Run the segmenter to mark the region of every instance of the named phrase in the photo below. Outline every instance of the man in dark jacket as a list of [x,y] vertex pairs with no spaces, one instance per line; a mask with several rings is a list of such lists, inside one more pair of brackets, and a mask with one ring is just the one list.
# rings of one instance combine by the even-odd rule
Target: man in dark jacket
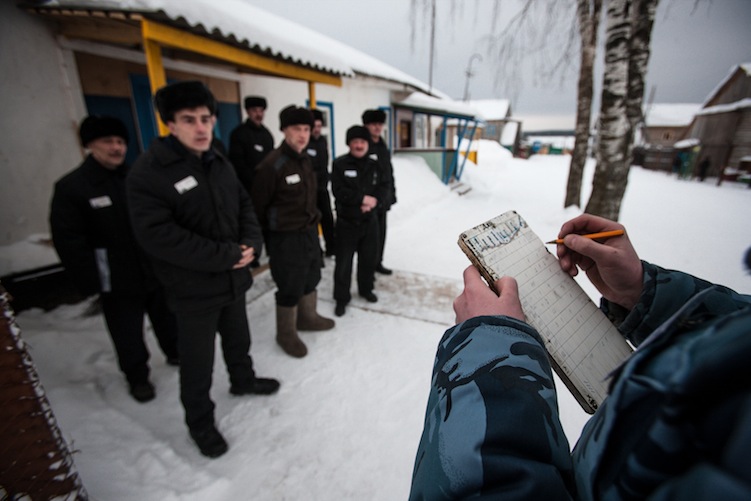
[[347,130],[346,139],[351,152],[337,158],[333,163],[332,176],[332,190],[334,195],[337,215],[336,229],[337,239],[336,262],[334,276],[334,298],[336,302],[335,313],[339,317],[345,314],[347,305],[351,299],[350,289],[354,254],[358,254],[357,282],[359,294],[369,302],[377,302],[377,296],[373,293],[374,277],[378,254],[379,232],[378,208],[389,192],[389,185],[376,161],[368,155],[370,133],[363,126],[354,126]]
[[139,402],[151,401],[155,396],[155,388],[149,380],[149,352],[145,344],[143,330],[144,314],[148,313],[155,335],[170,365],[178,365],[177,338],[175,320],[166,305],[163,291],[153,274],[148,260],[136,243],[131,227],[126,204],[125,181],[129,166],[124,163],[127,150],[128,133],[125,126],[120,120],[111,117],[89,116],[81,124],[79,131],[82,146],[89,150],[89,154],[80,166],[60,179],[55,186],[49,218],[54,245],[64,267],[83,295],[99,294],[105,320],[117,355],[119,367],[128,381],[131,395]]
[[156,274],[166,289],[168,303],[177,315],[179,340],[181,397],[190,434],[202,453],[209,457],[218,457],[229,449],[226,442],[215,426],[214,405],[210,397],[216,331],[220,333],[223,354],[230,380],[230,394],[239,395],[276,393],[280,385],[276,380],[256,377],[250,355],[250,337],[244,296],[253,281],[248,266],[264,242],[247,191],[240,185],[230,161],[211,148],[216,105],[213,95],[200,81],[188,81],[168,85],[156,92],[155,103],[161,117],[168,127],[171,135],[154,140],[149,150],[138,159],[128,180],[128,193],[132,221],[137,239],[153,261]]
[[[256,168],[260,163],[274,148],[273,136],[267,128],[262,124],[267,107],[267,100],[261,96],[247,96],[244,101],[244,106],[248,117],[246,121],[235,128],[230,134],[229,151],[229,158],[235,168],[239,179],[250,195]],[[260,266],[260,249],[249,265],[255,269]]]
[[246,121],[235,128],[230,134],[229,147],[229,157],[237,173],[238,177],[248,193],[250,194],[256,167],[273,149],[273,137],[269,130],[262,124],[267,107],[267,102],[265,98],[260,96],[247,96],[244,100],[244,106],[248,117]]
[[320,244],[317,229],[320,215],[316,205],[317,189],[316,176],[305,149],[309,141],[313,117],[309,109],[289,106],[280,112],[280,126],[285,138],[282,144],[263,160],[257,169],[252,195],[253,202],[266,238],[271,274],[277,286],[276,303],[277,342],[284,351],[291,356],[301,358],[307,354],[307,348],[298,335],[298,330],[322,331],[332,329],[335,324],[333,320],[320,316],[317,312],[317,286],[321,277],[321,259]]
[[306,150],[311,160],[317,179],[317,206],[321,214],[320,224],[326,248],[324,252],[325,256],[333,256],[335,247],[334,223],[328,186],[330,179],[330,175],[328,166],[329,156],[327,140],[321,133],[323,125],[323,113],[319,110],[313,109],[314,124],[311,130],[310,140]]
[[381,170],[381,177],[390,185],[385,198],[381,200],[376,210],[379,226],[379,236],[377,260],[375,271],[384,275],[391,275],[393,271],[383,266],[383,258],[387,229],[387,213],[396,201],[396,194],[390,150],[382,136],[385,125],[386,115],[384,111],[379,109],[368,109],[362,115],[362,120],[370,135],[370,150],[368,154],[378,162]]
[[751,353],[751,297],[680,272],[667,270],[640,260],[626,235],[598,242],[579,235],[625,228],[617,223],[586,214],[565,223],[558,234],[565,242],[557,246],[561,268],[574,277],[580,268],[603,295],[601,307],[623,336],[638,348],[614,374],[607,397],[588,422],[572,453],[561,426],[551,366],[538,332],[526,323],[514,278],[502,277],[493,284],[499,295],[489,289],[473,266],[464,271],[465,291],[454,302],[457,325],[448,330],[439,344],[422,438],[415,462],[410,500],[464,499],[469,498],[523,500],[533,499],[592,500],[751,500],[751,471],[746,464],[751,441],[751,380],[747,366]]

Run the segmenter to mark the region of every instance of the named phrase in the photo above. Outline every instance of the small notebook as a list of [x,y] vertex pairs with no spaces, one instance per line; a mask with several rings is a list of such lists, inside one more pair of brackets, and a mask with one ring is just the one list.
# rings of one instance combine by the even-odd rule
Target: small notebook
[[462,233],[457,243],[491,286],[499,278],[505,275],[514,277],[518,283],[520,300],[528,322],[538,331],[544,341],[553,368],[586,412],[594,413],[607,395],[608,375],[631,354],[632,349],[610,321],[587,295],[574,279],[561,269],[557,260],[517,212],[509,211]]

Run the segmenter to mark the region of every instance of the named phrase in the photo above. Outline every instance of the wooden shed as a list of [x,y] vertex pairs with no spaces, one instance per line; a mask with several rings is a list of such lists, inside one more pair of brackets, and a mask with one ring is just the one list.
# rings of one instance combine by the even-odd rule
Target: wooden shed
[[709,158],[711,164],[707,175],[720,178],[725,169],[742,170],[741,160],[751,155],[751,62],[735,66],[729,74],[709,96],[702,108],[697,114],[690,126],[686,137],[699,139],[701,147],[698,157],[702,159]]

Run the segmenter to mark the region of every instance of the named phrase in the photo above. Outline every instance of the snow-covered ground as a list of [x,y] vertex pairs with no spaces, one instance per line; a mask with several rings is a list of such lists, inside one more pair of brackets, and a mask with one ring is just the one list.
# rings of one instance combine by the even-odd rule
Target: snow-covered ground
[[[74,451],[74,462],[88,493],[97,500],[345,500],[391,500],[407,498],[416,447],[421,433],[433,359],[438,339],[453,322],[452,299],[461,291],[461,273],[469,263],[456,244],[459,233],[507,210],[516,209],[544,241],[555,237],[562,223],[580,212],[576,209],[563,209],[569,157],[535,156],[528,160],[513,159],[497,144],[481,141],[477,165],[467,163],[462,181],[473,189],[461,196],[442,185],[419,158],[401,157],[394,160],[398,202],[390,213],[385,264],[397,271],[392,277],[378,276],[376,291],[381,300],[374,305],[355,298],[333,331],[303,335],[311,353],[303,360],[289,358],[275,345],[273,285],[267,272],[260,275],[248,295],[248,310],[253,338],[252,355],[259,375],[277,377],[283,382],[279,394],[271,397],[230,397],[225,369],[218,349],[213,390],[218,426],[231,445],[228,453],[214,461],[202,457],[187,435],[179,400],[177,369],[166,365],[151,335],[152,375],[158,399],[143,405],[132,400],[118,368],[101,316],[83,317],[88,303],[60,307],[50,312],[24,311],[16,317],[63,433]],[[633,168],[620,215],[641,258],[669,268],[679,269],[751,294],[751,277],[742,267],[742,257],[751,243],[751,226],[745,218],[751,208],[751,190],[729,183],[717,188],[711,179],[704,183],[679,181],[669,175]],[[564,426],[572,447],[587,417],[561,384],[559,399]],[[328,259],[319,291],[320,311],[332,315],[331,285],[334,263]],[[585,201],[592,174],[591,165],[585,173]],[[579,281],[596,301],[599,294],[583,280]]]

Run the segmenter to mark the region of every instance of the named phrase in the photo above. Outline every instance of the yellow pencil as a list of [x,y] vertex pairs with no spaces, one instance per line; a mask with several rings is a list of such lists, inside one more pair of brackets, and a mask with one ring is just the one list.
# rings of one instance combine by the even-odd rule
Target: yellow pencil
[[[626,232],[623,230],[612,230],[610,231],[601,232],[589,234],[579,235],[585,238],[594,239],[599,239],[611,237],[620,236]],[[563,238],[559,238],[551,241],[545,243],[547,244],[562,244],[564,240]]]

